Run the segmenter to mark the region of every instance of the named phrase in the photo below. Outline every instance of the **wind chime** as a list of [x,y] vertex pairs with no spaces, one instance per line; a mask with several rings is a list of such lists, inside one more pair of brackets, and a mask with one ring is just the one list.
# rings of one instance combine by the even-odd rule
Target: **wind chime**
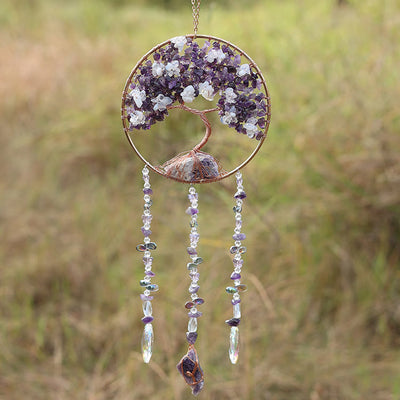
[[[195,347],[197,336],[198,319],[203,315],[198,309],[205,301],[199,294],[200,266],[203,260],[198,253],[199,238],[198,227],[199,199],[194,185],[219,181],[235,174],[237,190],[234,194],[234,215],[235,225],[232,237],[233,243],[229,250],[233,258],[233,271],[230,276],[231,282],[225,291],[232,295],[233,317],[225,322],[230,328],[229,358],[232,363],[236,364],[239,352],[239,325],[241,321],[241,295],[247,288],[242,282],[243,254],[246,250],[242,243],[247,237],[242,231],[242,208],[246,195],[240,170],[251,161],[265,140],[270,121],[271,105],[266,83],[258,66],[246,53],[226,40],[211,36],[197,34],[201,0],[191,0],[193,12],[194,34],[175,37],[157,45],[141,58],[128,77],[122,96],[122,119],[124,131],[133,149],[145,165],[142,171],[144,184],[144,208],[141,231],[144,237],[143,243],[135,248],[143,254],[144,278],[139,282],[144,291],[140,296],[142,301],[144,330],[142,338],[142,351],[144,363],[149,363],[152,355],[154,341],[152,299],[159,286],[151,280],[156,276],[152,268],[154,251],[158,246],[150,239],[152,216],[151,211],[153,191],[150,184],[150,170],[167,178],[190,185],[188,194],[189,206],[186,211],[190,218],[190,226],[187,269],[190,277],[189,298],[185,305],[189,318],[186,338],[189,345],[188,351],[177,365],[178,370],[191,388],[194,395],[198,394],[204,386],[204,378]],[[202,140],[189,151],[180,154],[156,167],[143,157],[135,144],[135,136],[140,134],[139,130],[149,130],[152,125],[164,120],[172,109],[181,109],[199,117],[205,126],[205,134]],[[229,171],[225,170],[216,158],[201,150],[212,135],[212,126],[206,114],[217,112],[222,123],[256,144],[254,151],[240,165]],[[187,106],[199,96],[217,105],[211,108],[200,110]]]

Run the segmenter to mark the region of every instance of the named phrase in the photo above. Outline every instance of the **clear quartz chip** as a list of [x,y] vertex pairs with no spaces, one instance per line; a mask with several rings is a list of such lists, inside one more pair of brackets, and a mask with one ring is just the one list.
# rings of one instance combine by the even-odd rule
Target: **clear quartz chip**
[[151,316],[152,314],[152,305],[150,301],[144,301],[142,305],[144,315],[147,316]]
[[197,330],[197,318],[189,318],[188,327],[188,331],[191,332],[196,332]]

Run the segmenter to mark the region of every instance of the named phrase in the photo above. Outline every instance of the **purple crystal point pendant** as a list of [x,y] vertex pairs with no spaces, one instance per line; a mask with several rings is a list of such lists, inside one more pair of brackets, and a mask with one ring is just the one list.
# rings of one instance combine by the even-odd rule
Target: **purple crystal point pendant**
[[137,245],[137,250],[140,252],[144,252],[143,261],[145,267],[144,278],[139,282],[140,286],[144,287],[144,293],[140,295],[141,299],[143,302],[142,306],[144,317],[141,319],[144,325],[144,329],[142,337],[142,354],[144,363],[149,363],[152,355],[154,339],[154,334],[153,327],[151,323],[154,319],[152,315],[152,303],[153,297],[149,294],[158,290],[158,285],[151,283],[151,280],[155,275],[152,269],[153,258],[151,256],[151,251],[156,249],[156,244],[150,240],[151,231],[150,226],[152,220],[152,216],[150,210],[152,203],[151,196],[153,193],[152,189],[150,188],[149,171],[147,167],[145,166],[142,171],[144,183],[144,187],[143,191],[144,195],[144,212],[142,216],[143,226],[141,230],[144,236],[144,244]]
[[193,395],[197,396],[204,387],[204,375],[201,367],[199,361],[196,349],[195,349],[194,345],[190,345],[187,354],[183,356],[179,363],[177,364],[177,368],[185,380],[187,384],[191,387]]
[[230,327],[230,334],[229,357],[232,364],[236,364],[239,356],[239,325],[241,321],[241,303],[240,292],[244,292],[247,288],[246,285],[241,284],[241,271],[243,264],[242,254],[246,253],[246,248],[242,245],[241,241],[245,239],[246,235],[241,232],[242,224],[242,213],[243,200],[247,197],[243,187],[243,179],[240,170],[236,175],[237,191],[234,196],[236,203],[235,207],[233,209],[235,213],[235,227],[233,237],[235,244],[230,249],[230,253],[234,255],[233,260],[234,270],[230,277],[234,284],[234,286],[230,286],[226,288],[226,292],[233,295],[231,302],[233,306],[233,318],[225,321]]

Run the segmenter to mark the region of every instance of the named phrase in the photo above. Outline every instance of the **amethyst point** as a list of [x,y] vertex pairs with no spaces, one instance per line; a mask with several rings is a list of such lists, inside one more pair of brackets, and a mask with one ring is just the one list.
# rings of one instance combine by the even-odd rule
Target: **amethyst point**
[[187,384],[191,387],[193,395],[197,395],[202,389],[204,385],[204,377],[202,369],[199,363],[198,356],[196,350],[192,344],[191,344],[186,355],[181,359],[177,366],[177,368]]

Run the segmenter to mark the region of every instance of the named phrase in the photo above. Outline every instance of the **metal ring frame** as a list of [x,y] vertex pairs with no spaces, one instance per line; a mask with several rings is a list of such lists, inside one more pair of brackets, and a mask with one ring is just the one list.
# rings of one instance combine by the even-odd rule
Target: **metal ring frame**
[[189,181],[174,177],[169,175],[164,171],[158,167],[154,166],[144,158],[135,145],[130,135],[127,123],[128,117],[125,112],[125,102],[128,91],[127,90],[132,79],[140,65],[149,58],[150,55],[166,45],[171,43],[171,40],[164,41],[153,48],[142,57],[137,63],[131,72],[127,80],[122,94],[121,117],[125,134],[130,144],[137,155],[150,169],[162,176],[183,183],[192,184],[216,182],[228,177],[235,173],[244,167],[253,159],[260,149],[266,137],[270,123],[271,115],[271,101],[265,80],[257,64],[242,50],[228,41],[213,36],[193,34],[183,35],[187,38],[198,39],[205,39],[217,41],[226,44],[237,51],[242,56],[246,57],[249,62],[250,67],[255,68],[260,78],[265,91],[267,104],[266,125],[263,135],[256,147],[248,158],[238,166],[230,171],[211,179],[203,179],[195,181]]

